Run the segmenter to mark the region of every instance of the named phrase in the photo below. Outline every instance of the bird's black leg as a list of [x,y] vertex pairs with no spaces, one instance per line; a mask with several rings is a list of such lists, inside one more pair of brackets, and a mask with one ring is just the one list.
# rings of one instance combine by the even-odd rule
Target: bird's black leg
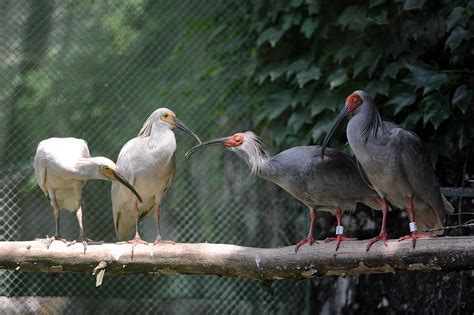
[[78,222],[80,230],[79,237],[68,244],[67,246],[70,246],[80,242],[83,244],[84,249],[84,253],[85,255],[87,249],[87,245],[100,245],[103,243],[101,242],[97,242],[90,239],[84,236],[83,226],[82,219],[82,209],[80,206],[76,212],[76,215]]
[[174,241],[162,240],[160,232],[160,224],[159,226],[160,218],[160,204],[157,203],[157,205],[155,211],[155,218],[157,230],[156,237],[155,241],[153,245],[159,244],[162,243],[173,244],[174,246],[175,242]]
[[306,238],[302,240],[295,245],[295,252],[297,252],[300,247],[305,244],[308,243],[311,245],[314,241],[313,233],[314,227],[316,220],[316,213],[315,209],[311,209],[310,213],[310,217],[311,219],[309,232]]
[[329,237],[325,239],[325,242],[334,241],[336,241],[336,247],[335,251],[339,250],[340,242],[343,241],[350,241],[357,240],[357,238],[350,238],[343,235],[343,226],[341,225],[342,211],[339,206],[338,208],[337,206],[336,211],[337,226],[336,229],[336,236],[334,237]]
[[411,198],[409,198],[408,201],[407,207],[407,211],[410,222],[409,226],[410,228],[410,234],[409,234],[398,239],[399,242],[404,240],[411,239],[412,239],[412,247],[415,248],[416,244],[416,239],[419,238],[433,238],[434,236],[422,234],[423,233],[418,233],[415,221],[414,220],[414,206],[413,202]]
[[367,252],[373,244],[378,241],[383,240],[386,247],[387,245],[388,247],[388,236],[385,229],[388,210],[388,204],[385,198],[385,197],[379,200],[380,203],[382,207],[382,216],[383,214],[382,221],[382,226],[379,235],[369,240],[369,242],[366,248]]

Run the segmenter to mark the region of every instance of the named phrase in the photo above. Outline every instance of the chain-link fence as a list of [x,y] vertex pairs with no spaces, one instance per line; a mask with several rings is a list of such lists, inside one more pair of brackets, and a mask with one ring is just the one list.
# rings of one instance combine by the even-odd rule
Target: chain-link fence
[[[235,68],[221,68],[217,51],[231,51],[225,38],[241,31],[245,13],[238,6],[239,1],[146,1],[0,0],[0,173],[0,240],[29,240],[54,234],[54,221],[51,208],[35,181],[32,164],[37,144],[45,138],[73,136],[87,140],[92,156],[105,156],[115,160],[123,144],[137,134],[146,118],[158,107],[168,107],[203,139],[225,136],[252,128],[250,104],[259,103],[257,87],[239,80],[237,75],[247,64],[244,56],[235,56]],[[190,313],[312,313],[317,310],[327,314],[337,312],[362,313],[365,306],[381,310],[389,308],[405,312],[414,309],[457,311],[466,310],[466,301],[472,301],[472,273],[362,276],[325,278],[297,283],[279,282],[273,284],[274,295],[270,296],[257,281],[205,276],[154,276],[148,275],[106,276],[103,286],[95,289],[95,278],[84,274],[26,274],[0,270],[0,313]],[[162,204],[162,237],[179,242],[212,242],[264,247],[291,245],[305,236],[309,221],[307,209],[276,186],[252,176],[244,162],[221,148],[202,150],[187,160],[183,153],[195,143],[191,137],[177,130],[177,168],[174,181]],[[83,194],[84,225],[86,234],[94,240],[115,241],[110,198],[110,182],[88,181]],[[351,216],[344,216],[344,225],[360,238],[372,237],[378,230],[370,211],[359,211]],[[61,234],[68,240],[75,239],[79,231],[75,216],[63,210],[61,217]],[[333,232],[334,218],[323,214],[318,216],[317,240]],[[153,242],[155,230],[153,218],[148,217],[141,225],[142,238]],[[401,231],[407,226],[402,214],[390,212],[389,219],[393,228]]]
[[[115,160],[122,145],[137,134],[146,118],[158,107],[167,107],[204,139],[232,134],[251,125],[245,119],[237,120],[227,114],[226,109],[242,88],[234,83],[232,73],[219,73],[218,65],[209,47],[216,44],[215,23],[233,9],[220,2],[195,1],[2,1],[1,16],[0,70],[3,78],[0,90],[2,108],[0,116],[0,240],[29,240],[54,234],[54,221],[51,207],[36,184],[32,162],[37,145],[43,138],[72,136],[86,139],[93,156],[106,156]],[[102,287],[95,289],[93,276],[79,274],[20,274],[12,272],[0,272],[0,294],[11,298],[3,298],[0,311],[23,313],[94,312],[151,312],[176,313],[193,311],[198,313],[263,312],[291,312],[305,310],[306,286],[280,282],[274,288],[276,297],[270,297],[260,286],[260,282],[204,276],[170,276],[164,277],[139,275],[107,277]],[[221,149],[205,150],[197,158],[186,159],[183,152],[193,144],[193,139],[177,130],[177,170],[174,182],[162,205],[162,237],[181,242],[209,242],[261,246],[290,245],[303,236],[306,210],[274,187],[257,180],[242,161]],[[94,240],[115,241],[110,198],[110,182],[90,180],[85,187],[83,203],[85,233]],[[61,216],[61,233],[68,241],[79,235],[75,215],[62,211]],[[150,242],[154,239],[154,225],[151,216],[141,226],[142,236]],[[283,209],[293,207],[291,220],[285,220]],[[246,99],[252,102],[252,91],[246,90]]]

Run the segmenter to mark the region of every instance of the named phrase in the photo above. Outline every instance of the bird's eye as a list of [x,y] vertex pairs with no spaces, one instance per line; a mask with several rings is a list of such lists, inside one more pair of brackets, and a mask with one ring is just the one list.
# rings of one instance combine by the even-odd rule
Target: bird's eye
[[164,114],[164,118],[168,118],[169,114]]
[[353,99],[352,99],[355,104],[358,100],[357,97],[353,97]]

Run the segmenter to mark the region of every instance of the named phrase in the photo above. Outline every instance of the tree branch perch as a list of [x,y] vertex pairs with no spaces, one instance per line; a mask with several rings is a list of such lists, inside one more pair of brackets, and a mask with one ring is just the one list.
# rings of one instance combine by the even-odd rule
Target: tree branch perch
[[334,251],[335,244],[320,242],[311,246],[304,246],[295,254],[293,246],[278,248],[255,248],[221,244],[195,243],[186,243],[150,245],[139,245],[135,247],[133,259],[131,245],[106,244],[89,246],[85,255],[81,244],[68,247],[63,242],[53,242],[48,250],[43,241],[11,242],[0,242],[0,269],[8,269],[23,272],[81,272],[90,273],[99,271],[104,276],[104,271],[108,274],[127,274],[142,273],[163,275],[176,274],[214,275],[263,280],[302,279],[327,275],[342,275],[399,272],[404,271],[445,271],[474,269],[474,237],[443,237],[431,239],[421,239],[417,241],[416,249],[411,249],[411,242],[398,242],[392,239],[386,248],[381,242],[374,245],[369,252],[365,251],[366,241],[343,242],[338,252]]

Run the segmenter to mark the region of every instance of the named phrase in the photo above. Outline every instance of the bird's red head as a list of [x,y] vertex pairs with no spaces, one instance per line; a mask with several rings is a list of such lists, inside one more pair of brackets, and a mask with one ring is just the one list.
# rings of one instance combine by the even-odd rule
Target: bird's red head
[[352,114],[362,103],[362,99],[358,93],[356,92],[354,92],[346,98],[346,102],[345,105],[347,110],[349,114]]
[[237,133],[232,136],[231,136],[229,140],[224,143],[224,146],[229,147],[236,147],[242,145],[244,138],[244,133]]

